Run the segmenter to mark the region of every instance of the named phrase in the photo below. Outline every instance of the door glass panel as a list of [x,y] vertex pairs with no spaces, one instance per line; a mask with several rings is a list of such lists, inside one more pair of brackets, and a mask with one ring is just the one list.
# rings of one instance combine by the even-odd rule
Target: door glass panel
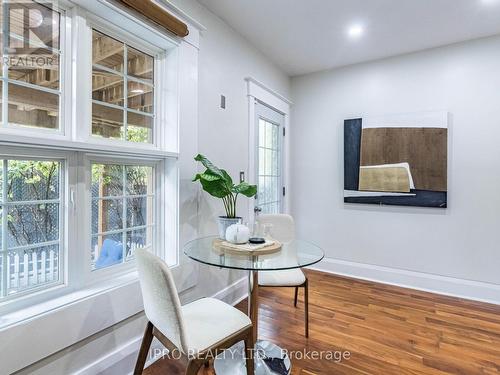
[[282,194],[281,189],[282,185],[281,164],[281,141],[280,132],[281,124],[270,121],[260,116],[257,127],[258,133],[257,161],[256,165],[258,169],[257,172],[258,194],[257,199],[257,206],[261,209],[261,213],[279,213],[281,210],[281,198]]

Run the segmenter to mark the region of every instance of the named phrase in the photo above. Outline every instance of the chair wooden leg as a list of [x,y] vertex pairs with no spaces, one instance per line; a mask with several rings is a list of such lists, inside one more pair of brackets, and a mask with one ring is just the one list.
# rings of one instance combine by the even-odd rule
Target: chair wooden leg
[[245,339],[244,341],[245,343],[246,361],[247,375],[254,375],[254,345],[253,330],[252,328],[248,330],[248,334]]
[[153,324],[148,321],[144,334],[143,338],[136,363],[135,369],[134,371],[134,375],[138,375],[142,374],[149,350],[153,337]]
[[309,308],[308,293],[309,295],[308,286],[308,281],[307,278],[304,285],[305,293],[305,335],[307,339],[309,336]]
[[204,363],[199,361],[201,360],[196,359],[192,359],[188,361],[187,367],[185,373],[185,375],[196,375],[203,364]]
[[298,297],[298,291],[299,287],[297,285],[295,288],[294,306],[295,307],[297,307]]

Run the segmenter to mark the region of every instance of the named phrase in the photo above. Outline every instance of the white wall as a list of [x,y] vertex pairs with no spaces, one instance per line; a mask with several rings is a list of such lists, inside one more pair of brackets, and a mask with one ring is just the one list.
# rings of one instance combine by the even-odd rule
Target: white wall
[[[221,20],[193,0],[179,0],[172,3],[208,28],[200,37],[198,55],[194,56],[194,47],[186,43],[181,44],[181,53],[188,54],[190,63],[198,57],[198,66],[183,67],[187,70],[180,83],[180,90],[187,90],[186,97],[194,90],[198,90],[198,101],[181,102],[180,135],[180,200],[181,240],[189,239],[194,230],[199,230],[200,235],[216,234],[215,216],[224,213],[221,203],[204,194],[199,194],[198,188],[189,181],[197,168],[192,160],[196,152],[204,153],[237,179],[240,169],[248,173],[248,106],[245,77],[252,76],[284,95],[289,95],[289,78],[273,65],[259,52]],[[131,371],[145,323],[144,315],[138,314],[89,338],[22,370],[17,374],[93,374],[98,372],[121,375]],[[181,299],[185,302],[204,296],[217,295],[229,302],[239,296],[245,285],[237,282],[244,275],[240,272],[220,270],[201,265],[194,276],[190,271],[191,277],[198,277],[197,286],[182,293]],[[249,201],[241,198],[238,210],[243,215],[247,214]],[[219,108],[220,94],[227,97],[227,106],[225,110]],[[236,281],[236,288],[224,290]],[[198,211],[199,215],[193,215],[193,210]],[[192,127],[193,120],[198,126]]]
[[[206,8],[193,0],[172,0],[171,2],[197,20],[208,29],[200,35],[199,66],[199,111],[198,136],[199,152],[207,156],[217,165],[227,170],[236,181],[239,176],[239,172],[244,170],[248,177],[248,106],[246,77],[253,77],[284,96],[290,96],[290,82],[288,77],[234,30]],[[206,266],[200,266],[198,287],[188,292],[191,299],[215,293],[245,275],[241,272],[221,270]],[[199,236],[216,234],[217,230],[215,218],[224,213],[222,202],[203,192],[200,196],[199,219]],[[253,204],[252,200],[242,197],[239,199],[238,214],[246,218],[248,211],[248,204]],[[226,96],[226,110],[219,107],[221,94]]]
[[[323,269],[453,294],[500,302],[500,254],[499,250],[500,202],[499,186],[500,134],[500,37],[494,37],[398,57],[292,78],[293,120],[292,147],[293,185],[292,210],[297,222],[299,237],[315,241],[325,249],[329,259],[318,266]],[[406,208],[343,204],[343,119],[413,112],[443,110],[451,112],[449,162],[449,209]]]

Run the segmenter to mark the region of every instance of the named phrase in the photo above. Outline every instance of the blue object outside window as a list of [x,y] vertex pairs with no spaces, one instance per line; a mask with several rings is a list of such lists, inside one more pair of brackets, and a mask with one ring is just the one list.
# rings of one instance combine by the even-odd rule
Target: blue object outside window
[[105,239],[102,246],[98,259],[95,264],[95,268],[102,268],[110,266],[116,264],[121,263],[123,258],[123,243],[119,242],[109,239]]

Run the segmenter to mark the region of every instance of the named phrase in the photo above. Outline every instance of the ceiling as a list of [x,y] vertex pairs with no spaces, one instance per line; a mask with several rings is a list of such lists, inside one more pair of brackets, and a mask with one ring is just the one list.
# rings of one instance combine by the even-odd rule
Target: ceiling
[[[298,75],[426,49],[500,33],[500,0],[198,0],[234,28],[286,72],[291,75]],[[361,25],[365,31],[358,39],[348,36],[348,29],[354,25]]]

